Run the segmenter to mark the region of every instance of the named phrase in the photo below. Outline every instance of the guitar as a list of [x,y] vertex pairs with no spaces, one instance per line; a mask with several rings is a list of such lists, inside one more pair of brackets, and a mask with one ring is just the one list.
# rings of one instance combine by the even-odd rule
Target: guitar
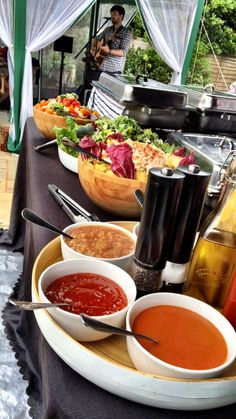
[[103,47],[106,45],[108,45],[111,49],[112,43],[112,42],[117,36],[122,27],[119,27],[106,41],[105,38],[102,38],[101,41],[98,41],[97,39],[95,50],[95,54],[93,58],[94,61],[97,67],[99,67],[102,63],[106,55],[102,53],[101,47]]
[[104,38],[103,37],[101,41],[97,41],[96,47],[95,51],[94,60],[98,68],[101,65],[105,57],[105,56],[101,50],[101,47],[105,46],[107,44]]

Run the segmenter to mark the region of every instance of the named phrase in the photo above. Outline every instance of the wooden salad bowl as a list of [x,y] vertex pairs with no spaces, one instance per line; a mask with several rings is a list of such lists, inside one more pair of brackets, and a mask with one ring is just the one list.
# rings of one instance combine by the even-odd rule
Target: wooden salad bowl
[[146,181],[134,180],[116,176],[109,169],[105,172],[95,168],[93,165],[79,156],[78,161],[78,172],[81,185],[88,197],[98,206],[110,213],[124,217],[133,218],[138,218],[141,213],[141,208],[134,195],[134,191],[138,189],[142,190],[144,194],[146,187]]
[[[48,139],[53,140],[51,139],[55,139],[56,136],[53,129],[55,126],[61,128],[66,128],[66,117],[59,116],[55,114],[49,114],[38,109],[34,106],[33,109],[33,115],[35,123],[40,132]],[[84,125],[91,122],[91,120],[89,119],[76,118],[73,119],[75,119],[76,123],[80,125]]]

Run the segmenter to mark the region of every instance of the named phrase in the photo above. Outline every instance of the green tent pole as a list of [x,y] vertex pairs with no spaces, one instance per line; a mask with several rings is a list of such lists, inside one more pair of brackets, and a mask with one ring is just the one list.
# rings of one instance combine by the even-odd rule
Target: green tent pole
[[20,121],[21,99],[22,82],[23,78],[25,57],[25,38],[26,16],[26,0],[14,0],[13,20],[14,34],[14,76],[13,99],[13,112],[15,132],[15,143],[9,135],[8,142],[8,150],[11,152],[20,153],[20,144],[19,140],[21,131],[20,130]]
[[181,84],[185,84],[186,82],[188,70],[191,60],[194,47],[201,19],[203,13],[205,0],[198,0],[197,8],[195,17],[192,30],[189,41],[185,57],[182,73],[181,80]]

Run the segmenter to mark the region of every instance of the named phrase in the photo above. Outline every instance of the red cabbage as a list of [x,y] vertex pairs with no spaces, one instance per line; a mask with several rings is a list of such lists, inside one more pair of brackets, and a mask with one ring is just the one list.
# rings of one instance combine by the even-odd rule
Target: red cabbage
[[[81,147],[90,152],[94,155],[99,158],[101,158],[102,152],[102,151],[106,149],[107,145],[105,143],[101,142],[98,143],[88,136],[84,136],[80,141],[79,144]],[[85,156],[83,156],[81,157],[86,159],[89,157]]]
[[107,139],[113,139],[119,141],[117,142],[121,142],[125,141],[125,137],[120,133],[114,133],[109,135],[108,134]]
[[178,166],[184,166],[192,164],[196,164],[195,163],[194,151],[191,151],[189,155],[190,156],[186,156],[181,159]]
[[172,153],[176,156],[185,157],[186,152],[186,148],[184,146],[180,148],[173,152],[175,153]]
[[123,144],[116,145],[112,145],[106,150],[111,160],[111,169],[113,173],[120,177],[134,179],[135,173],[135,169],[134,164],[132,158],[132,153],[133,153],[132,149],[129,144],[125,143],[121,143]]

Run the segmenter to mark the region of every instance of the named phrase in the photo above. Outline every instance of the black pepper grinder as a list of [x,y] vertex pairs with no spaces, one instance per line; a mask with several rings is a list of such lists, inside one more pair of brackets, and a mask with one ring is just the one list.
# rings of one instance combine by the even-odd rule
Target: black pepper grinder
[[151,168],[149,172],[144,202],[136,245],[134,260],[132,270],[132,275],[137,287],[137,293],[138,297],[151,293],[156,292],[160,289],[162,284],[161,273],[165,266],[169,247],[170,237],[172,236],[173,222],[178,206],[179,199],[185,175],[178,170],[174,171],[169,168]]
[[163,283],[161,291],[168,292],[182,293],[184,285],[188,275],[190,264],[190,259],[203,209],[205,198],[210,177],[210,173],[201,171],[199,165],[190,165],[188,166],[180,167],[178,168],[185,176],[179,202],[179,204],[175,220],[174,225],[170,248],[169,248],[166,266],[162,273],[162,277]]

